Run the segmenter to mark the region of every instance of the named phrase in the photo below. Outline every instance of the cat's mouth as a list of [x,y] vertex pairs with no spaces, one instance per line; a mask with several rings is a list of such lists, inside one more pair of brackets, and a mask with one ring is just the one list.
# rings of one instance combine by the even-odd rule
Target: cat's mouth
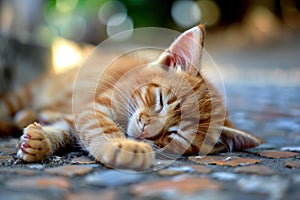
[[156,134],[150,134],[148,131],[144,130],[139,136],[135,138],[136,140],[140,141],[147,140],[151,140],[153,141],[159,139],[161,137],[161,133],[159,132],[154,133]]
[[137,139],[144,139],[153,140],[157,139],[161,137],[161,132],[162,130],[157,126],[153,126],[149,124],[149,125],[144,126],[144,127],[141,132],[141,133],[138,137]]

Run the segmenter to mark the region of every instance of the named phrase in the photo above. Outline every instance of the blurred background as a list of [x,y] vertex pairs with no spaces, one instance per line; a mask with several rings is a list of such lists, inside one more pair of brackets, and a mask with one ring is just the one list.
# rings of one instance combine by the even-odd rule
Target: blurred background
[[279,77],[286,84],[298,84],[300,80],[300,74],[298,69],[300,64],[300,0],[169,0],[46,0],[0,0],[0,93],[34,78],[41,74],[47,69],[59,73],[68,68],[79,65],[91,49],[105,39],[117,33],[140,27],[162,27],[182,31],[200,23],[206,24],[207,30],[206,48],[218,65],[225,80],[234,82],[247,79],[256,83],[262,83],[266,80],[272,81],[274,77]]

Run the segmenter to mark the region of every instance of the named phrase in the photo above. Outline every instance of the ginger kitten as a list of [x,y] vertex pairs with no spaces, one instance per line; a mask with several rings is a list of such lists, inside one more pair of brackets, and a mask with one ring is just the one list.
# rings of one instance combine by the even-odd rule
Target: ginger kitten
[[[75,72],[67,72],[59,77],[46,78],[39,84],[26,87],[26,92],[22,91],[9,95],[0,100],[0,116],[13,115],[25,107],[29,107],[40,112],[35,119],[31,118],[24,129],[19,143],[17,156],[21,159],[28,162],[37,162],[45,160],[50,155],[63,150],[65,147],[74,145],[79,142],[95,159],[106,165],[111,167],[133,169],[147,169],[152,165],[155,158],[155,152],[178,155],[204,155],[225,150],[231,151],[254,147],[262,143],[261,140],[250,134],[235,128],[226,115],[226,110],[221,96],[211,83],[203,77],[198,68],[202,53],[205,30],[201,25],[192,28],[181,34],[160,56],[156,61],[143,65],[122,58],[111,66],[104,74],[99,82],[93,99],[83,99],[78,112],[72,115],[71,105],[72,95],[72,84],[75,78]],[[18,112],[17,123],[23,118],[22,125],[27,116],[36,116],[27,110],[23,110]]]

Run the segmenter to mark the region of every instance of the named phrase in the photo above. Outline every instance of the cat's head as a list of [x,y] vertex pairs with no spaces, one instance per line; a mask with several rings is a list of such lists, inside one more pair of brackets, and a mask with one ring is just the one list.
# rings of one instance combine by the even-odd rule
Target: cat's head
[[141,75],[144,82],[131,92],[131,114],[127,128],[127,134],[133,138],[150,140],[159,147],[164,147],[168,150],[178,153],[207,153],[227,149],[242,149],[256,146],[262,142],[260,140],[248,133],[235,129],[226,116],[226,111],[220,95],[214,87],[202,77],[199,69],[203,48],[204,35],[205,35],[204,27],[200,25],[190,29],[183,33],[173,42],[169,48],[165,50],[157,60],[146,67]]

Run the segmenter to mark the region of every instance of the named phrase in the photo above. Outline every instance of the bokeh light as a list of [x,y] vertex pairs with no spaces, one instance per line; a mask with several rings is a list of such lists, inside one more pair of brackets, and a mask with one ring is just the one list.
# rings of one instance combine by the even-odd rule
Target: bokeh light
[[175,1],[172,6],[171,10],[171,14],[173,19],[176,23],[178,25],[182,27],[183,28],[187,28],[195,25],[199,23],[201,19],[201,12],[196,2],[188,0],[181,0],[179,1]]
[[266,8],[261,6],[256,6],[250,13],[247,18],[248,22],[253,24],[253,25],[257,30],[262,32],[264,33],[268,33],[273,31],[273,27],[276,22],[276,18],[273,13]]
[[201,23],[204,23],[207,27],[211,27],[217,25],[221,17],[221,12],[219,7],[214,1],[208,0],[202,0],[198,2],[199,8],[200,6],[201,14]]
[[127,31],[127,32],[120,35],[117,36],[119,37],[113,37],[113,39],[118,40],[124,40],[131,36],[133,28],[134,28],[133,20],[128,16],[124,16],[123,14],[117,14],[113,16],[108,20],[107,25],[106,31],[108,36],[110,37],[114,35],[122,32]]
[[62,27],[61,25],[61,34],[69,39],[74,39],[72,40],[80,41],[84,36],[87,30],[87,24],[83,17],[78,15],[72,15],[72,16],[68,18],[68,19]]
[[78,2],[78,0],[57,0],[56,3],[56,8],[61,12],[69,12],[73,10],[76,6]]
[[122,2],[113,0],[112,1],[108,1],[102,4],[100,8],[98,13],[98,17],[101,22],[106,25],[106,33],[108,37],[110,37],[121,32],[127,31],[126,33],[122,34],[117,37],[113,37],[113,39],[118,40],[123,40],[128,38],[131,34],[134,27],[133,19],[129,16],[128,16],[126,7]]
[[113,16],[117,14],[120,14],[127,15],[127,10],[124,4],[118,1],[112,0],[113,1],[108,1],[102,4],[99,10],[98,15],[99,20],[104,24],[107,24],[108,20]]
[[12,6],[9,4],[2,4],[4,5],[0,6],[0,32],[3,33],[8,33],[12,25],[14,18],[14,14]]
[[62,38],[56,38],[53,43],[52,46],[53,62],[53,66],[54,72],[59,74],[60,73],[64,72],[69,69],[80,65],[82,61],[82,56],[80,47],[75,43],[64,39]]
[[58,36],[58,31],[54,28],[50,26],[43,25],[39,25],[34,31],[35,38],[37,42],[43,45],[48,46],[52,43],[53,39]]

